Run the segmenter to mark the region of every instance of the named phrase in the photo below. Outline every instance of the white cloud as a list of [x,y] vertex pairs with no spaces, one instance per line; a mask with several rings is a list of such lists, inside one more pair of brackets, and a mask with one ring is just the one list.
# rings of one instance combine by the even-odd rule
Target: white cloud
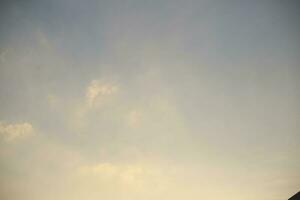
[[86,92],[86,96],[87,104],[89,107],[97,107],[101,105],[105,99],[104,98],[115,94],[119,91],[119,87],[117,85],[110,83],[104,83],[98,80],[93,80],[87,88]]
[[[69,109],[68,112],[68,120],[67,118],[68,127],[73,131],[77,132],[81,134],[82,132],[86,131],[85,129],[89,127],[93,122],[93,117],[94,111],[97,111],[98,109],[107,108],[113,109],[114,106],[116,102],[117,98],[116,98],[120,90],[119,85],[112,81],[108,81],[100,80],[95,79],[90,82],[84,91],[86,95],[76,100],[78,101],[72,102],[65,107]],[[113,115],[110,109],[109,113],[105,112],[101,112],[106,114],[106,119],[109,119],[109,115]],[[55,100],[56,103],[57,100],[50,97],[48,100],[50,104]],[[101,114],[98,113],[99,118]]]
[[2,122],[0,122],[0,134],[3,139],[7,142],[11,142],[19,139],[23,139],[31,136],[34,135],[34,131],[33,126],[29,123],[26,122],[22,123],[9,124]]

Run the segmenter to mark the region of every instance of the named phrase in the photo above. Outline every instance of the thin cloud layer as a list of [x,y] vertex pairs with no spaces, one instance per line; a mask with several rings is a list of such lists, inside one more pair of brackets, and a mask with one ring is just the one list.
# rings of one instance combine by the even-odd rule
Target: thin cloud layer
[[35,133],[33,127],[31,124],[26,122],[22,123],[17,123],[11,124],[3,122],[0,122],[0,134],[4,141],[9,142],[7,143],[11,142],[24,139],[33,136]]
[[300,75],[297,34],[289,29],[293,20],[285,14],[278,12],[285,3],[280,4],[257,0],[249,2],[176,0],[159,1],[125,0],[96,1],[42,0],[20,1],[10,0],[0,5],[2,26],[0,36],[0,198],[6,200],[174,200],[190,199],[271,200],[286,199],[299,188],[299,140],[300,123],[299,96]]

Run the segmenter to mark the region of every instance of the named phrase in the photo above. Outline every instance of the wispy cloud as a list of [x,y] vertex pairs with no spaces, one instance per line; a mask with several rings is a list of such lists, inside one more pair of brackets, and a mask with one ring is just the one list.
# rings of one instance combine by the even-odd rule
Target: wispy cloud
[[115,94],[119,91],[119,86],[118,86],[115,84],[111,83],[103,82],[99,80],[94,80],[93,79],[87,88],[86,93],[86,98],[87,104],[90,108],[93,107],[97,107],[101,105],[105,100],[108,96],[111,96]]
[[3,139],[7,142],[12,142],[16,140],[23,139],[34,135],[35,134],[33,126],[29,123],[25,122],[23,123],[19,123],[9,124],[4,122],[0,122],[0,134]]

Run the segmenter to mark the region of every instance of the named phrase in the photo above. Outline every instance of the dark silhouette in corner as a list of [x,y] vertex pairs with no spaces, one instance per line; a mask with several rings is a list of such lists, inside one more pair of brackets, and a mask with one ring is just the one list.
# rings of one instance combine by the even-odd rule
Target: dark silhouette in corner
[[295,194],[295,195],[288,199],[289,200],[300,200],[300,190],[299,192]]

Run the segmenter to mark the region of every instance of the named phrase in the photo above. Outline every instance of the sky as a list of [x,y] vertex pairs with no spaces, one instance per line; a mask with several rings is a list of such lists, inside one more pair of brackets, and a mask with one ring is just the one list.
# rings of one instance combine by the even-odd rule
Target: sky
[[0,4],[0,185],[0,200],[152,200],[163,199],[167,200],[198,199],[215,200],[278,200],[287,199],[300,190],[300,21],[299,14],[300,4],[293,0],[282,1],[260,0],[245,1],[227,0],[85,0],[2,0]]

